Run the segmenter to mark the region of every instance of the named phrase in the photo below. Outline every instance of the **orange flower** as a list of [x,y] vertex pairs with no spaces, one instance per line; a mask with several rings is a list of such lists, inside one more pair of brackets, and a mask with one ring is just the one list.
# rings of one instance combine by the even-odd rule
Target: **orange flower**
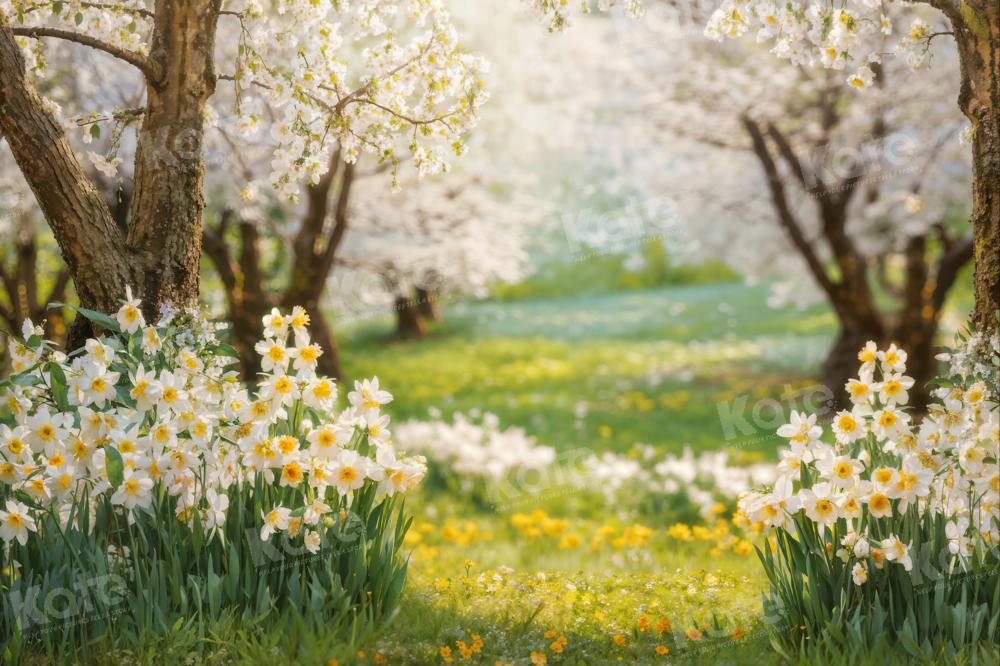
[[696,628],[692,628],[688,630],[686,635],[688,639],[694,641],[698,641],[702,639],[702,635],[701,631]]
[[452,651],[449,646],[441,646],[439,649],[439,653],[442,659],[446,663],[453,663]]
[[645,617],[641,617],[638,622],[638,627],[640,631],[644,632],[648,630],[650,626],[650,621]]
[[614,643],[619,646],[625,645],[626,641],[625,637],[620,634],[616,634],[613,638]]
[[535,651],[532,651],[530,655],[530,659],[533,666],[544,666],[547,662],[547,656],[543,653]]
[[731,636],[733,641],[737,641],[743,638],[747,633],[745,629],[738,626],[733,629]]
[[659,621],[656,627],[657,633],[661,635],[670,632],[672,628],[669,620],[664,619]]
[[669,654],[669,650],[666,646],[661,644],[656,646],[655,651],[657,655],[664,656]]
[[554,638],[557,636],[557,632],[553,630],[549,630],[544,633],[544,638],[549,639]]
[[463,641],[459,640],[456,640],[456,647],[458,648],[461,658],[464,660],[470,659],[474,655],[474,650],[470,647]]

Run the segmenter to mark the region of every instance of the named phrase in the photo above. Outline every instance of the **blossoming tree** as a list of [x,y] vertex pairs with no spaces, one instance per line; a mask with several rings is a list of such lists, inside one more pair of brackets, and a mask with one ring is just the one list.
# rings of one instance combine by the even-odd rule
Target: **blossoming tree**
[[[622,22],[622,42],[633,46],[617,75],[625,88],[645,91],[628,99],[627,122],[645,125],[641,141],[628,148],[634,155],[653,154],[635,161],[637,177],[649,191],[675,198],[703,257],[720,258],[752,280],[773,280],[772,302],[826,300],[840,323],[840,333],[825,362],[825,382],[839,394],[852,374],[857,350],[869,339],[900,342],[911,352],[910,370],[921,387],[934,376],[933,345],[945,300],[962,267],[972,259],[972,238],[956,218],[965,212],[970,170],[961,137],[967,123],[951,102],[958,82],[947,53],[941,53],[931,71],[918,74],[896,58],[884,62],[876,84],[859,79],[854,85],[874,88],[860,93],[826,70],[785,68],[771,74],[765,87],[757,74],[770,66],[773,56],[757,46],[741,43],[712,45],[704,40],[699,21],[678,20],[677,13],[651,6],[640,22]],[[665,41],[675,45],[668,54],[651,46]],[[672,154],[672,164],[658,164],[656,154]],[[912,401],[921,406],[926,396],[921,392]],[[670,65],[683,60],[684,71]],[[693,164],[700,177],[690,177]]]
[[[935,39],[952,37],[959,53],[958,68],[962,79],[957,103],[972,125],[973,182],[971,219],[974,237],[976,324],[986,332],[998,329],[996,314],[1000,306],[1000,187],[1000,56],[1000,5],[993,0],[914,0],[912,4],[928,6],[938,11],[930,18],[914,10],[894,16],[883,3],[855,0],[842,3],[820,2],[749,2],[745,0],[725,0],[712,16],[706,32],[713,38],[738,37],[754,31],[758,41],[771,44],[774,54],[796,66],[820,66],[830,70],[854,70],[845,80],[848,84],[867,88],[890,58],[903,58],[916,69],[927,68]],[[870,36],[883,34],[884,40],[873,40]]]
[[[462,133],[474,123],[483,94],[479,76],[480,61],[464,52],[443,3],[394,0],[349,4],[226,2],[219,0],[163,0],[150,7],[138,0],[110,3],[57,3],[5,0],[0,3],[0,129],[56,237],[84,307],[111,312],[129,284],[143,297],[143,307],[152,315],[164,302],[190,303],[197,297],[205,178],[205,133],[208,104],[220,85],[233,87],[234,112],[254,124],[253,109],[242,109],[241,98],[247,91],[263,91],[279,114],[283,136],[273,154],[271,182],[286,197],[295,197],[303,181],[317,183],[327,170],[334,146],[347,163],[368,152],[394,169],[407,154],[423,174],[444,170],[446,152],[462,153]],[[122,231],[79,159],[58,108],[39,94],[36,82],[44,79],[46,58],[34,41],[55,40],[83,46],[128,66],[144,88],[140,107],[94,115],[130,128],[135,146],[127,230]],[[215,42],[224,22],[236,24],[237,43]],[[98,123],[89,121],[83,131],[94,137]],[[103,166],[117,166],[113,155]]]
[[[420,333],[424,319],[437,315],[433,283],[446,290],[480,293],[488,280],[515,277],[508,268],[498,276],[498,264],[520,257],[523,236],[517,230],[544,209],[535,197],[530,212],[524,204],[543,150],[572,144],[575,121],[589,108],[581,96],[581,76],[564,74],[569,62],[579,64],[587,36],[580,30],[555,41],[515,1],[491,0],[474,4],[451,0],[445,3],[465,46],[491,62],[483,77],[487,88],[504,91],[482,108],[476,128],[465,137],[471,151],[459,163],[460,172],[419,180],[411,169],[402,178],[401,191],[388,196],[388,169],[373,158],[338,167],[344,160],[333,150],[329,172],[314,182],[305,181],[299,198],[281,197],[288,183],[272,182],[272,154],[288,131],[266,90],[246,90],[241,99],[245,114],[233,113],[232,87],[221,90],[209,104],[217,116],[206,136],[210,163],[216,155],[221,166],[208,174],[209,211],[202,247],[222,279],[235,344],[251,374],[256,360],[252,345],[260,335],[260,318],[271,308],[303,304],[312,314],[313,337],[324,351],[319,363],[327,374],[338,375],[337,344],[329,311],[349,317],[394,306],[406,335]],[[508,139],[519,136],[525,147],[511,152]],[[272,257],[275,245],[284,246],[283,257]],[[501,36],[517,37],[516,48]],[[487,228],[486,209],[495,227]],[[517,203],[510,195],[517,188]]]
[[[934,39],[952,37],[957,47],[961,82],[957,105],[971,123],[973,173],[972,202],[973,252],[975,264],[975,320],[979,328],[987,332],[998,329],[996,314],[1000,306],[1000,209],[1000,116],[1000,6],[993,0],[912,0],[911,5],[924,5],[897,14],[887,10],[888,3],[865,0],[848,0],[840,4],[821,0],[793,0],[789,2],[746,0],[723,0],[709,19],[705,33],[713,39],[739,38],[753,31],[759,42],[770,44],[775,55],[800,68],[820,67],[836,72],[844,69],[844,84],[860,88],[871,88],[888,58],[900,58],[918,70],[929,65]],[[549,18],[552,29],[562,29],[577,12],[589,12],[594,4],[603,11],[620,5],[634,15],[642,13],[642,0],[602,0],[598,2],[565,3],[560,0],[529,0],[534,9]],[[667,3],[684,9],[688,15],[697,16],[702,6],[690,0]],[[931,19],[916,10],[932,9]]]
[[439,294],[485,296],[495,282],[518,282],[526,273],[528,226],[538,222],[541,208],[510,192],[503,194],[496,191],[503,183],[485,181],[467,172],[405,185],[403,194],[377,198],[373,186],[365,184],[359,193],[357,210],[351,214],[357,222],[346,238],[339,262],[349,272],[340,282],[338,305],[348,315],[365,314],[357,311],[381,302],[394,308],[397,320],[396,333],[398,337],[421,337],[425,329],[425,318],[437,319],[435,298]]

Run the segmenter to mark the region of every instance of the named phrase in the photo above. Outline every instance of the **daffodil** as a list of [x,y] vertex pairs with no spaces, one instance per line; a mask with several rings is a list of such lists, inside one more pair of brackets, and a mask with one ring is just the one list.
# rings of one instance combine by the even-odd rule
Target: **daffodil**
[[22,546],[26,544],[29,532],[37,531],[36,523],[30,514],[27,506],[15,500],[8,500],[4,511],[0,511],[0,538],[6,543],[16,540]]

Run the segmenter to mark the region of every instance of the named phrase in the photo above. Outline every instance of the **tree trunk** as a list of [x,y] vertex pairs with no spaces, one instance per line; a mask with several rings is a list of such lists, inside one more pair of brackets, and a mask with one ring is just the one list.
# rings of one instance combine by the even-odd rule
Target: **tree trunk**
[[162,67],[163,75],[158,81],[148,81],[146,108],[137,143],[128,243],[137,263],[135,274],[147,319],[153,319],[163,303],[191,304],[197,301],[199,291],[202,218],[204,207],[204,114],[207,102],[215,90],[215,37],[221,0],[156,0],[155,21],[150,55]]
[[309,303],[304,306],[311,315],[310,335],[313,341],[319,345],[323,352],[318,361],[317,369],[319,374],[343,380],[343,375],[340,363],[340,353],[337,341],[318,303]]
[[242,371],[246,379],[253,380],[261,369],[260,357],[255,350],[255,345],[263,336],[262,318],[273,304],[264,287],[260,268],[259,235],[255,225],[244,221],[239,223],[240,253],[236,260],[232,257],[225,240],[226,232],[234,214],[228,209],[222,215],[218,229],[212,229],[207,226],[203,229],[202,247],[205,254],[214,265],[223,284],[227,305],[230,328],[229,340],[239,354]]
[[48,309],[49,303],[65,301],[70,277],[67,269],[63,268],[56,274],[49,293],[45,296],[40,294],[38,258],[38,237],[30,218],[21,219],[22,228],[15,231],[14,264],[11,271],[5,266],[0,266],[0,282],[9,296],[9,307],[0,306],[0,318],[6,322],[6,329],[17,335],[25,319],[29,319],[36,324],[43,322],[45,338],[59,345],[63,343],[67,333],[62,309]]
[[397,314],[397,324],[395,336],[400,339],[417,339],[422,338],[426,331],[426,325],[418,307],[413,300],[402,296],[396,297],[394,308]]
[[0,9],[0,128],[53,233],[74,281],[81,305],[109,312],[124,295],[125,288],[131,281],[130,263],[125,241],[100,194],[87,177],[55,116],[46,109],[27,73],[21,51],[12,34],[6,14]]
[[938,364],[935,358],[934,342],[938,329],[937,320],[930,320],[925,327],[910,327],[904,330],[900,330],[884,344],[892,342],[907,352],[906,375],[915,379],[914,385],[909,391],[909,405],[918,413],[925,413],[930,400],[930,387],[928,383],[938,375]]
[[435,292],[431,289],[426,289],[418,287],[415,291],[415,298],[420,314],[426,321],[439,322],[442,320],[439,306]]
[[1000,4],[993,0],[968,0],[962,3],[961,20],[952,19],[962,65],[962,82],[958,105],[972,124],[973,146],[973,201],[971,221],[973,229],[975,272],[975,322],[978,330],[986,332],[997,331],[997,312],[1000,308]]

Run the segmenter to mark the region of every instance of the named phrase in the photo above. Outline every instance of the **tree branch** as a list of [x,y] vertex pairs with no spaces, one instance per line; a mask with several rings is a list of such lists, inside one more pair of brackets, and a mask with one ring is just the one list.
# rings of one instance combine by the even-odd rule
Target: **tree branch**
[[824,185],[815,174],[807,175],[804,166],[795,153],[793,148],[786,138],[773,123],[769,122],[767,126],[767,131],[782,157],[803,189],[808,191],[815,189],[824,190]]
[[58,28],[39,26],[31,26],[29,27],[14,27],[10,30],[14,35],[36,39],[47,38],[55,38],[80,44],[106,53],[136,67],[140,70],[151,83],[156,83],[161,77],[160,69],[154,61],[140,54],[127,50],[78,32]]
[[830,277],[811,244],[806,238],[797,219],[790,208],[784,186],[773,158],[766,144],[763,134],[759,125],[745,114],[741,120],[751,138],[754,151],[763,167],[776,211],[778,220],[793,244],[802,256],[809,268],[814,278],[833,303],[837,303],[837,286]]
[[346,232],[348,224],[348,212],[350,196],[354,177],[355,164],[345,164],[341,179],[340,190],[338,194],[337,204],[334,211],[334,226],[323,253],[320,266],[321,274],[325,279],[332,267],[336,252]]

